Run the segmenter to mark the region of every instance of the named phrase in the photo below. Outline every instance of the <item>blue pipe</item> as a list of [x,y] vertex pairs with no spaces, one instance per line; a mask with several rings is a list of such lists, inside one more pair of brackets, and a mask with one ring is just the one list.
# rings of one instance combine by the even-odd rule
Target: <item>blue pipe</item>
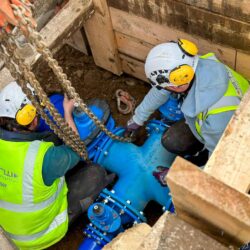
[[[148,138],[143,146],[139,147],[133,144],[115,141],[107,137],[99,146],[99,151],[94,158],[94,161],[98,163],[107,170],[118,174],[118,180],[111,191],[104,190],[97,202],[89,207],[88,216],[91,222],[91,226],[88,225],[84,231],[87,236],[92,239],[94,245],[98,241],[98,245],[103,246],[108,243],[119,233],[123,231],[129,225],[145,221],[143,211],[149,201],[154,200],[170,211],[173,209],[172,202],[168,187],[162,187],[151,173],[159,166],[169,167],[176,156],[165,150],[161,144],[161,137],[166,128],[164,123],[157,121],[152,121],[147,124]],[[93,212],[95,206],[102,206],[102,209],[110,220],[101,218]],[[112,132],[118,135],[122,135],[125,129],[117,128]],[[114,227],[114,222],[117,230],[108,231],[107,228]],[[79,249],[87,249],[84,241]],[[112,219],[112,214],[116,214],[115,219]]]
[[[162,121],[150,121],[147,126],[148,138],[142,147],[137,146],[131,143],[127,143],[113,140],[97,128],[92,121],[88,118],[86,114],[78,110],[73,116],[81,138],[86,143],[91,159],[102,166],[107,170],[117,174],[118,180],[111,191],[105,189],[100,195],[96,202],[89,207],[88,214],[90,224],[85,228],[84,232],[88,238],[82,244],[79,249],[85,249],[98,250],[113,239],[116,235],[135,223],[146,221],[143,215],[143,211],[149,201],[153,200],[159,203],[167,210],[173,210],[172,202],[168,187],[162,187],[151,173],[159,166],[170,167],[175,157],[175,155],[165,150],[161,143],[161,139],[163,132],[168,128]],[[97,102],[89,106],[90,108],[106,125],[110,131],[117,135],[122,136],[124,132],[124,128],[115,128],[114,120],[105,107],[104,103]],[[176,102],[170,102],[172,109]]]
[[[169,191],[168,187],[162,187],[157,180],[153,177],[152,173],[156,168],[158,166],[162,166],[169,167],[174,159],[175,155],[165,150],[161,143],[161,138],[162,134],[166,128],[162,122],[162,124],[152,121],[147,125],[149,136],[143,146],[139,147],[131,143],[127,143],[116,141],[109,139],[105,145],[100,146],[102,152],[93,160],[109,171],[117,174],[119,178],[118,182],[114,185],[113,189],[115,192],[116,196],[121,197],[125,200],[129,200],[134,208],[138,211],[143,211],[143,210],[149,201],[154,200],[163,206],[165,206],[168,199]],[[120,129],[115,133],[121,136],[124,130]]]
[[159,107],[159,110],[161,114],[161,118],[163,122],[170,125],[184,118],[184,115],[181,110],[182,98],[183,100],[182,94],[172,93],[171,93],[166,103]]

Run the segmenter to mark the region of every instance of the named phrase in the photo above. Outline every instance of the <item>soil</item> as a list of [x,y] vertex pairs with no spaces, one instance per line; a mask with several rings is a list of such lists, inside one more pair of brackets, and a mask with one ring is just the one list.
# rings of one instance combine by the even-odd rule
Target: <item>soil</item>
[[[149,89],[149,86],[143,82],[127,75],[117,76],[95,65],[93,58],[91,56],[87,56],[69,46],[64,46],[55,56],[61,66],[78,93],[83,100],[87,101],[93,98],[98,98],[106,100],[110,106],[113,118],[115,119],[117,125],[122,125],[123,127],[133,114],[124,115],[118,112],[115,95],[116,89],[122,89],[129,92],[136,99],[136,106],[140,103]],[[82,231],[88,221],[85,214],[74,224],[70,227],[68,233],[60,242],[49,248],[51,250],[72,250],[77,249],[83,240],[84,237]],[[62,93],[62,91],[55,76],[45,63],[41,62],[36,69],[36,74],[40,82],[48,94],[57,92]],[[148,224],[153,225],[162,212],[161,207],[151,201],[144,211],[146,216],[149,215]]]
[[[133,115],[131,114],[123,115],[118,112],[115,95],[116,89],[122,89],[129,92],[135,99],[137,106],[149,90],[149,86],[145,83],[137,79],[131,77],[127,75],[117,76],[95,65],[93,58],[91,56],[87,56],[69,46],[65,45],[55,56],[61,66],[78,93],[83,100],[87,101],[93,98],[98,98],[106,100],[110,106],[111,111],[117,125],[125,125],[127,120]],[[62,92],[57,80],[52,72],[45,63],[41,63],[36,71],[38,79],[43,86],[47,93]]]

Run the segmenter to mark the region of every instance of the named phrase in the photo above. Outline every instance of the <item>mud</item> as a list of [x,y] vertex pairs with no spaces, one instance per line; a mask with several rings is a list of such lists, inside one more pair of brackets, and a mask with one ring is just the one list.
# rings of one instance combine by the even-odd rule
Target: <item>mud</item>
[[[119,76],[114,75],[111,73],[96,66],[91,56],[87,56],[76,50],[68,46],[64,46],[55,56],[59,63],[62,67],[78,93],[85,102],[92,98],[98,98],[105,99],[110,106],[112,113],[117,125],[125,125],[127,120],[131,117],[131,114],[125,115],[118,113],[115,95],[115,91],[118,89],[122,89],[129,92],[135,99],[137,105],[138,105],[150,88],[147,84],[137,79],[131,77],[127,75]],[[46,66],[48,65],[41,63],[36,70],[38,79],[44,87],[47,93],[62,92],[57,80],[51,70]]]
[[[149,86],[145,83],[139,80],[126,75],[121,76],[119,77],[111,73],[96,66],[91,56],[87,56],[76,50],[68,46],[64,46],[55,56],[59,63],[61,65],[79,94],[84,101],[87,101],[92,98],[98,98],[105,99],[110,106],[111,111],[117,125],[125,125],[127,120],[132,116],[132,114],[124,115],[118,112],[116,104],[115,91],[120,88],[129,92],[135,99],[137,106],[149,90]],[[83,240],[84,237],[82,231],[88,221],[84,214],[75,224],[71,226],[67,234],[60,242],[49,248],[49,250],[72,250],[77,249]],[[56,92],[62,93],[60,86],[52,71],[48,68],[46,64],[41,63],[36,70],[36,74],[39,80],[48,94]],[[149,224],[153,225],[162,212],[160,206],[152,202],[146,207],[144,212],[148,219]]]

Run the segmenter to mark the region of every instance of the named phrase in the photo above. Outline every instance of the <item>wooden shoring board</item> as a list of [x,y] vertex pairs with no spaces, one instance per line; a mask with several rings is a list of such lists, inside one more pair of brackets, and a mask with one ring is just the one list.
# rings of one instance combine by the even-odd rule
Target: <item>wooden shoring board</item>
[[167,212],[165,212],[157,221],[152,228],[150,233],[144,239],[139,248],[136,248],[136,250],[169,250],[188,249],[217,250],[228,250],[228,247],[223,246],[222,244],[210,237],[188,223],[179,218],[174,214]]
[[[74,34],[78,29],[82,27],[83,22],[89,17],[94,10],[94,6],[92,0],[70,0],[62,9],[40,32],[40,34],[43,39],[46,46],[51,49],[53,53],[54,53],[60,49],[72,34]],[[0,77],[4,78],[0,80],[0,87],[4,86],[8,83],[14,79],[10,75],[10,74],[6,68],[0,71]],[[34,58],[31,62],[27,62],[33,67],[34,67],[41,57],[39,53],[35,52]]]
[[119,56],[115,37],[111,20],[108,6],[106,0],[93,0],[95,7],[95,12],[93,16],[84,24],[85,31],[87,36],[94,60],[96,65],[101,67],[115,74],[120,75],[122,74],[121,64]]
[[60,49],[70,36],[75,33],[78,29],[82,27],[83,22],[89,17],[94,10],[93,0],[70,0],[54,18],[40,31],[40,33],[45,42],[46,46],[52,49],[54,48],[53,52]]
[[128,56],[132,58],[137,59],[142,62],[144,62],[148,53],[153,46],[154,45],[145,42],[136,38],[134,38],[132,37],[119,32],[115,32],[115,36],[117,41],[118,49],[120,53]]
[[[250,189],[250,121],[250,92],[249,90],[243,98],[242,102],[229,123],[213,153],[209,159],[205,167],[204,171],[208,173],[221,181],[243,193],[249,193]],[[249,238],[250,241],[250,235]]]
[[[188,39],[196,43],[199,49],[199,54],[204,54],[210,52],[214,52],[220,61],[241,73],[245,76],[250,78],[250,65],[245,61],[250,56],[245,53],[236,51],[235,49],[215,44],[209,41],[196,36],[191,35],[173,28],[155,23],[147,19],[110,7],[111,18],[117,41],[119,52],[138,60],[144,61],[149,50],[149,49],[158,44],[172,40],[176,40],[179,38],[183,38]],[[123,69],[127,74],[128,73]]]
[[249,242],[250,238],[250,199],[249,195],[241,193],[220,181],[209,175],[191,163],[179,157],[178,156],[172,165],[167,177],[167,182],[171,192],[177,215],[191,224],[214,237],[219,241],[233,243],[237,245]]
[[0,228],[0,250],[17,250],[17,248],[12,241],[10,241],[1,227]]
[[124,11],[119,10],[111,7],[110,10],[113,25],[115,31],[119,32],[128,36],[138,39],[138,45],[142,47],[141,41],[145,42],[152,45],[152,46],[172,40],[176,40],[179,38],[183,38],[188,39],[196,43],[199,49],[199,54],[204,54],[210,52],[214,52],[222,62],[228,65],[233,68],[235,68],[235,64],[236,50],[231,48],[220,46],[222,45],[215,44],[203,39],[196,36],[191,35],[170,27],[161,25],[153,22],[147,19],[130,14]]
[[236,71],[240,72],[244,75],[250,79],[250,70],[249,66],[250,58],[250,52],[249,50],[249,54],[244,53],[240,51],[237,51],[236,58]]
[[[230,18],[225,15],[216,13],[210,9],[206,9],[198,6],[194,1],[190,4],[185,3],[186,1],[174,0],[157,1],[155,0],[148,1],[142,0],[126,0],[126,4],[123,0],[109,0],[110,6],[147,19],[159,24],[175,28],[187,33],[201,37],[204,39],[220,44],[245,51],[247,53],[250,49],[250,40],[249,36],[250,30],[250,25],[249,21],[241,21],[240,15],[241,9],[246,3],[243,6],[243,1],[238,2],[232,7],[231,12],[236,12],[235,18]],[[249,18],[249,8],[245,8],[246,12],[244,16]],[[208,4],[210,8],[212,6],[212,0],[205,0]],[[225,2],[233,2],[231,1],[224,1],[221,5],[226,6]]]
[[227,1],[215,0],[209,0],[211,1],[205,0],[198,0],[200,1],[192,0],[178,0],[176,1],[181,2],[191,6],[207,10],[211,12],[218,13],[223,16],[232,18],[241,21],[250,23],[250,17],[249,12],[250,14],[250,9],[249,0],[241,0],[240,2],[236,0]]
[[121,54],[120,53],[120,57],[123,70],[125,72],[128,74],[133,76],[144,81],[147,81],[144,71],[144,63],[142,62],[125,55]]

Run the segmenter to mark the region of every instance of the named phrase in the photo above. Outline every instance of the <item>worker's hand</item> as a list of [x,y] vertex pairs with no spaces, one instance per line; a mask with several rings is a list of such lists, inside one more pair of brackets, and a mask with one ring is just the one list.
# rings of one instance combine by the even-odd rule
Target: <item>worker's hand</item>
[[74,99],[69,99],[67,95],[65,93],[63,103],[64,112],[64,116],[65,120],[71,128],[76,134],[79,134],[76,126],[73,119],[72,114],[75,106],[75,102]]
[[161,166],[159,166],[155,169],[157,170],[152,172],[154,173],[152,173],[153,175],[161,185],[161,186],[166,187],[167,185],[166,181],[165,180],[167,174],[169,170],[169,168]]
[[27,0],[25,0],[25,3],[20,2],[22,1],[16,0],[1,0],[0,9],[0,28],[5,28],[7,32],[10,32],[11,31],[13,26],[18,26],[20,25],[21,29],[24,30],[25,33],[27,33],[26,27],[20,24],[20,21],[19,17],[15,16],[12,9],[11,4],[13,4],[22,8],[23,8],[24,12],[24,15],[31,18],[31,22],[34,27],[36,26],[34,19],[30,17],[32,17],[32,15],[30,7],[30,2]]
[[135,122],[134,121],[132,117],[127,123],[126,127],[125,128],[125,134],[123,134],[127,137],[134,137],[135,133],[141,126],[139,125]]
[[63,103],[64,112],[65,116],[68,115],[70,115],[71,116],[75,106],[74,107],[75,103],[74,99],[69,99],[67,95],[65,93]]

